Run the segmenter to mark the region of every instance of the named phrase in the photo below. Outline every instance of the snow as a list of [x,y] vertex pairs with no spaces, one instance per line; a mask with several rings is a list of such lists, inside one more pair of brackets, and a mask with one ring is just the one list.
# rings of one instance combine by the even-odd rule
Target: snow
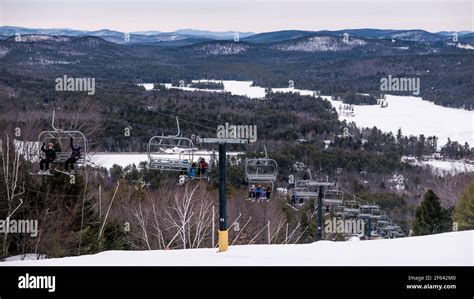
[[265,96],[265,88],[256,86],[252,86],[253,82],[251,81],[236,81],[230,80],[226,81],[212,80],[205,80],[203,81],[218,82],[222,82],[224,86],[224,91],[229,92],[233,95],[246,96],[250,98],[259,99],[263,99]]
[[230,43],[222,44],[218,43],[220,44],[208,44],[201,46],[196,47],[195,49],[208,55],[233,55],[245,52],[249,49],[249,46],[236,43]]
[[294,51],[309,52],[332,51],[336,51],[349,50],[357,46],[363,46],[368,43],[363,40],[351,38],[344,42],[342,38],[338,38],[327,36],[314,36],[306,39],[295,43],[292,42],[281,45],[278,45],[273,48],[283,51]]
[[98,166],[104,167],[109,170],[115,164],[124,167],[128,165],[134,164],[138,167],[139,163],[148,161],[148,155],[145,153],[120,153],[106,154],[102,153],[100,154],[96,154],[91,156],[91,162]]
[[474,50],[474,46],[469,44],[462,44],[458,43],[457,46],[459,48],[463,49]]
[[[148,153],[96,153],[91,155],[91,161],[94,165],[102,167],[109,169],[115,164],[120,166],[125,167],[129,165],[134,164],[138,167],[140,162],[144,162],[148,161]],[[207,161],[211,161],[211,157],[215,154],[216,160],[218,157],[218,153],[211,151],[194,151],[194,161],[201,157],[203,157]],[[179,154],[152,154],[153,158],[157,158],[181,159]],[[227,152],[227,156],[235,156],[241,154],[243,152]],[[181,157],[188,157],[188,154],[183,154]]]
[[454,175],[460,173],[474,172],[474,165],[469,164],[462,161],[455,160],[451,161],[433,160],[424,161],[413,163],[412,164],[431,167],[433,174],[441,176],[448,174]]
[[[233,95],[244,96],[255,99],[263,99],[265,96],[265,88],[256,86],[252,86],[253,82],[251,81],[245,81],[223,80],[192,80],[193,83],[201,82],[205,82],[222,83],[224,86],[224,90],[212,89],[202,89],[187,87],[182,87],[172,86],[171,83],[164,83],[165,87],[168,88],[179,89],[187,91],[195,91],[218,92],[229,92]],[[153,84],[146,83],[144,84],[138,84],[144,87],[147,91],[153,89]]]
[[65,36],[54,36],[43,34],[33,34],[29,35],[20,35],[20,37],[19,41],[24,42],[30,42],[49,41],[64,42],[72,40],[70,39],[72,38]]
[[[431,102],[425,101],[420,97],[386,95],[386,101],[389,107],[381,108],[377,105],[354,105],[355,116],[345,116],[339,113],[340,120],[354,121],[358,127],[371,127],[375,126],[385,132],[392,132],[395,136],[400,127],[403,135],[417,135],[424,134],[426,137],[435,135],[439,138],[438,143],[439,147],[443,146],[449,137],[452,141],[457,141],[462,144],[468,142],[472,147],[474,144],[474,111],[445,107],[437,105]],[[265,88],[256,86],[252,86],[253,81],[213,80],[204,80],[196,80],[197,81],[222,82],[224,86],[224,90],[205,90],[213,92],[229,92],[234,95],[248,96],[249,98],[262,99],[265,97]],[[272,92],[291,92],[306,95],[314,96],[316,90],[304,90],[293,88],[272,88]],[[330,96],[321,96],[329,101],[338,111],[341,101],[333,101]],[[180,89],[194,91],[200,89],[185,87],[172,87]],[[154,84],[141,84],[148,90],[152,88]],[[167,88],[172,88],[170,84],[165,84]]]
[[[439,138],[438,145],[443,146],[449,137],[453,141],[457,141],[461,143],[468,142],[471,146],[474,145],[474,111],[443,107],[427,101],[423,101],[421,97],[387,95],[385,100],[389,103],[387,108],[381,108],[377,105],[366,105],[362,106],[354,105],[355,117],[349,117],[340,115],[340,120],[354,121],[360,127],[371,127],[375,126],[385,132],[392,132],[395,136],[400,127],[403,135],[417,135],[424,134],[426,137],[435,135]],[[339,101],[333,101],[326,97],[337,110],[342,103]]]
[[19,261],[27,260],[31,260],[35,261],[36,260],[44,259],[47,257],[44,255],[40,255],[32,253],[31,253],[29,254],[28,254],[12,256],[6,258],[6,262]]
[[175,250],[129,251],[107,251],[92,255],[51,259],[21,261],[17,260],[0,263],[0,266],[370,266],[474,266],[474,231],[461,231],[425,236],[365,241],[354,241],[342,242],[322,241],[309,244],[287,245],[250,245],[230,246],[228,252],[218,253],[216,248]]

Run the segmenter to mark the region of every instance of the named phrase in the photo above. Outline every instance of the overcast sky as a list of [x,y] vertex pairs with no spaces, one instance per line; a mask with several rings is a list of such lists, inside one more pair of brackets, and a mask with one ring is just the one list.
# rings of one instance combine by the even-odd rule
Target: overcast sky
[[450,31],[473,30],[474,0],[401,0],[397,1],[381,0],[360,1],[352,0],[223,0],[126,0],[0,0],[0,25],[6,25],[36,28],[68,28],[94,30],[107,28],[127,32],[146,30],[173,31],[177,29],[191,28],[218,31],[244,31],[261,32],[288,29],[299,29],[310,30],[358,28],[425,29],[432,32],[446,30]]

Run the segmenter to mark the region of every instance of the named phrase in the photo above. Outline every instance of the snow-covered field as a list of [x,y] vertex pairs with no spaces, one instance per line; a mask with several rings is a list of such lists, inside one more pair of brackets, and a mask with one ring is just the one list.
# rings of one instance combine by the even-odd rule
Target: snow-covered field
[[[349,122],[354,121],[360,127],[370,127],[375,126],[385,132],[392,132],[395,136],[400,127],[404,135],[417,135],[424,134],[425,137],[434,135],[439,138],[438,143],[439,146],[444,145],[449,138],[453,141],[457,141],[463,144],[467,141],[472,147],[474,144],[474,111],[470,111],[459,109],[449,108],[437,105],[431,102],[424,101],[419,97],[386,95],[386,100],[389,105],[385,108],[381,108],[377,105],[354,106],[355,117],[348,117],[340,115],[340,119],[344,119]],[[331,101],[332,105],[338,109],[342,102],[335,101]]]
[[413,163],[417,165],[427,166],[431,167],[432,171],[434,174],[442,176],[446,174],[450,174],[453,175],[459,173],[474,172],[474,165],[468,164],[461,161],[448,161],[433,160],[429,161],[425,161]]
[[93,255],[40,260],[34,260],[28,259],[23,261],[17,260],[21,257],[13,257],[4,263],[0,263],[0,266],[212,266],[341,266],[345,265],[352,266],[444,266],[474,266],[474,231],[462,231],[426,236],[366,241],[354,241],[340,242],[322,241],[310,244],[292,245],[255,245],[231,246],[227,252],[217,253],[216,249],[163,250],[145,251],[108,251]]
[[[420,97],[406,96],[397,96],[387,95],[388,108],[381,108],[377,105],[354,106],[355,117],[348,117],[340,115],[340,120],[345,119],[349,122],[353,121],[360,127],[371,127],[376,126],[383,131],[396,133],[400,127],[404,135],[421,135],[430,136],[434,135],[439,137],[439,146],[444,145],[449,137],[452,141],[457,141],[461,143],[468,142],[471,146],[474,145],[474,112],[465,110],[445,107],[433,104],[432,102],[424,101]],[[265,97],[265,88],[255,86],[251,86],[253,81],[207,80],[195,80],[199,81],[222,82],[224,86],[224,91],[229,92],[234,95],[241,95],[253,98],[260,99]],[[302,90],[294,88],[273,88],[272,92],[295,92],[304,95],[314,95],[314,90]],[[341,101],[332,101],[331,97],[322,96],[330,101],[337,110],[341,104]],[[149,90],[153,88],[153,84],[142,84],[145,89]],[[190,90],[199,90],[194,88],[183,87],[179,89]],[[171,84],[165,84],[167,88],[179,88],[177,87],[171,87]],[[206,90],[214,92],[222,92],[222,90]]]
[[148,155],[145,153],[102,153],[98,154],[91,155],[91,162],[98,166],[104,167],[108,169],[112,168],[113,165],[116,164],[122,167],[126,167],[128,165],[135,164],[138,168],[140,162],[144,162],[148,161]]

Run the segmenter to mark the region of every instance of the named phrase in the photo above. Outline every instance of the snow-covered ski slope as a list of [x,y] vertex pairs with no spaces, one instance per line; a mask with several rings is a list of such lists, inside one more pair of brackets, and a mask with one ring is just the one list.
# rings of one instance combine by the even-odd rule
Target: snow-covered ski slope
[[425,236],[365,241],[354,241],[340,242],[322,241],[310,244],[286,245],[252,245],[230,246],[228,252],[218,253],[216,249],[159,250],[145,251],[108,251],[93,255],[40,260],[29,260],[19,261],[18,257],[10,258],[8,262],[0,263],[0,266],[293,266],[407,266],[474,266],[474,230],[470,231],[454,232]]

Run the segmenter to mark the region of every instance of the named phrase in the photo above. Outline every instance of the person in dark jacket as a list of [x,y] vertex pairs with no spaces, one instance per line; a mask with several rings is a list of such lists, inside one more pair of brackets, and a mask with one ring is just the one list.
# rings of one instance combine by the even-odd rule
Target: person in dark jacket
[[74,171],[74,165],[81,157],[81,146],[77,145],[78,144],[75,145],[72,137],[70,137],[70,142],[71,152],[70,156],[65,162],[65,171],[68,172],[69,170],[69,166],[71,169],[71,173],[75,172]]
[[203,157],[200,162],[200,175],[203,176],[206,174],[207,166],[208,166],[207,163]]
[[52,143],[48,143],[47,149],[45,143],[43,143],[41,149],[41,151],[45,153],[45,158],[40,161],[40,169],[39,174],[50,174],[49,170],[49,166],[56,158],[56,151],[54,148],[54,144]]
[[267,200],[270,200],[270,197],[272,192],[272,188],[269,184],[265,189],[266,195]]

